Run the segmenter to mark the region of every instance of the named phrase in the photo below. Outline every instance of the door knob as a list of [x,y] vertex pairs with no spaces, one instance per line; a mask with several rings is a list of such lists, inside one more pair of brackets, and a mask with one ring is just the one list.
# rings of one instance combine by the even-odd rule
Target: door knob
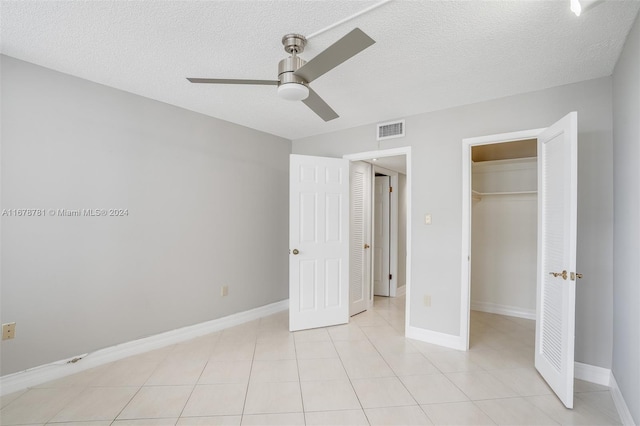
[[578,273],[571,272],[570,275],[570,279],[575,282],[576,278],[580,279],[584,276],[582,275],[584,274]]
[[370,245],[368,244],[364,244],[364,249],[366,249],[370,248]]
[[565,270],[561,271],[563,272],[550,272],[549,274],[554,276],[555,277],[562,277],[563,280],[566,280],[568,275],[567,271]]
[[298,255],[299,254],[299,250],[297,249],[293,249],[292,253],[295,255]]

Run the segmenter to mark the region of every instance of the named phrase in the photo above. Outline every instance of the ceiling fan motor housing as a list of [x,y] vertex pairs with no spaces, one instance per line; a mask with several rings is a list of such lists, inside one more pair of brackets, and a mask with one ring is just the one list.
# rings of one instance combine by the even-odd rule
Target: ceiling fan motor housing
[[308,96],[307,82],[302,78],[293,73],[304,65],[307,62],[296,55],[303,52],[306,45],[306,38],[299,34],[288,34],[282,37],[282,43],[286,52],[292,55],[280,61],[278,67],[278,78],[279,82],[278,93],[282,98],[293,100],[301,100]]

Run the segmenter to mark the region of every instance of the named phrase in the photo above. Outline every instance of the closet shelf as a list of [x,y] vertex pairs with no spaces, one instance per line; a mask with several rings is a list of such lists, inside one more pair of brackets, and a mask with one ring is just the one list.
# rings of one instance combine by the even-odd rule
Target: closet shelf
[[537,194],[537,191],[521,191],[499,192],[487,192],[485,193],[473,190],[472,191],[472,198],[475,199],[479,200],[480,199],[484,196],[493,196],[512,195],[535,194]]

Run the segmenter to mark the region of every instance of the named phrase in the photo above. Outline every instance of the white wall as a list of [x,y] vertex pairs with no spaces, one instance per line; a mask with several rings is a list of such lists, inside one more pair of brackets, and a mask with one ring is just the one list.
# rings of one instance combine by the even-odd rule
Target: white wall
[[[127,217],[2,217],[1,322],[17,321],[16,339],[1,342],[2,375],[154,334],[228,315],[288,298],[288,161],[290,141],[2,56],[2,208],[76,209],[103,208],[128,208]],[[220,297],[220,286],[229,285],[229,297]]]
[[472,189],[485,195],[474,198],[472,205],[471,262],[471,309],[528,318],[535,318],[536,304],[537,248],[537,195],[528,193],[512,194],[512,192],[537,191],[537,160],[527,159],[488,161],[473,164]]
[[638,17],[629,35],[613,74],[614,196],[614,267],[613,334],[613,373],[636,424],[640,424],[640,229],[638,217],[640,219],[640,17]]
[[[346,154],[405,146],[412,146],[412,225],[411,326],[457,336],[460,332],[461,245],[462,200],[461,191],[462,138],[547,127],[571,111],[577,110],[579,123],[578,268],[584,275],[577,292],[576,361],[607,368],[611,367],[612,287],[612,245],[613,235],[611,78],[600,78],[595,80],[439,111],[406,117],[407,136],[378,143],[375,139],[375,123],[348,130],[296,140],[293,144],[293,153],[339,157]],[[422,302],[424,294],[432,295],[432,307],[425,307]],[[432,213],[433,225],[424,225],[424,213]]]

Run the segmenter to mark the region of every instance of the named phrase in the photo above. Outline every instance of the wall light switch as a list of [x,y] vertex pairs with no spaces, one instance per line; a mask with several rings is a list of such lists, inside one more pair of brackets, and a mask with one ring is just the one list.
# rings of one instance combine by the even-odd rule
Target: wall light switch
[[426,214],[425,217],[425,224],[427,225],[431,225],[432,221],[432,218],[431,214]]
[[228,286],[222,286],[221,289],[221,296],[223,296],[223,297],[228,295]]

